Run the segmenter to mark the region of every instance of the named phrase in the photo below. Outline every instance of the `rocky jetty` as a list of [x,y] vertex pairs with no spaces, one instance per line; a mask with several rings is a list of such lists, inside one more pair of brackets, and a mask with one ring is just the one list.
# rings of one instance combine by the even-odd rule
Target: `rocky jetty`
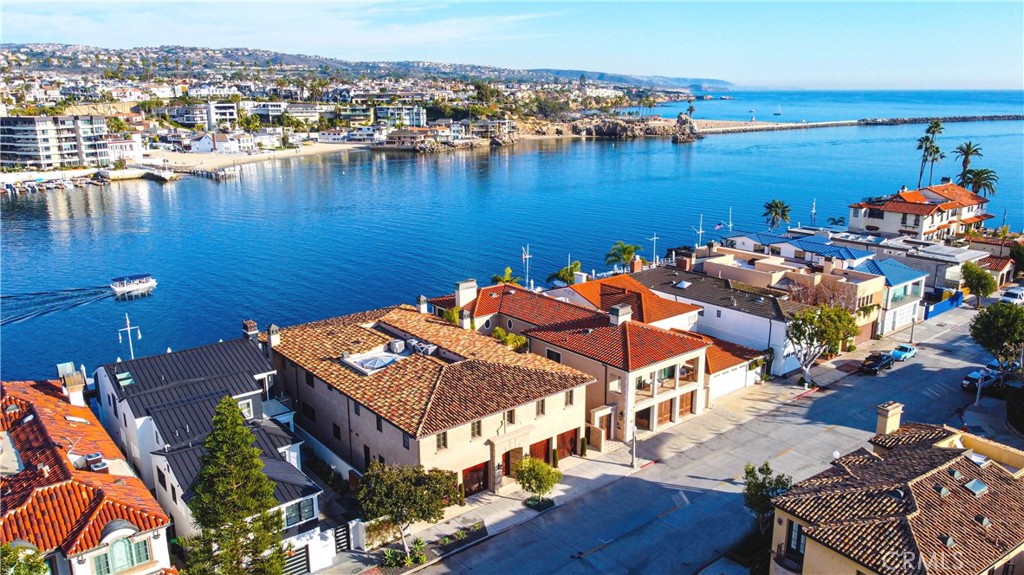
[[675,121],[660,119],[597,118],[576,120],[570,124],[571,132],[576,135],[615,140],[626,140],[644,137],[672,137],[673,142],[686,142],[693,141],[698,137],[692,123],[688,117],[682,115]]
[[512,146],[520,139],[519,134],[503,134],[494,136],[490,138],[490,147],[497,147]]
[[1024,120],[1024,115],[983,115],[979,116],[963,116],[929,117],[893,118],[882,118],[862,119],[857,122],[862,125],[891,125],[914,124],[926,124],[936,120],[946,123],[986,121],[1017,121]]

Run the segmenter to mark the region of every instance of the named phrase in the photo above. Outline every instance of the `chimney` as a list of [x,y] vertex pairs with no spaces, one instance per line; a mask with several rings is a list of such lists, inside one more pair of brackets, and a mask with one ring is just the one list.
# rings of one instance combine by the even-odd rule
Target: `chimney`
[[643,261],[637,256],[630,262],[629,269],[629,273],[635,273],[643,270]]
[[273,350],[273,348],[280,345],[280,328],[275,324],[271,324],[268,329],[268,338],[267,338],[269,350]]
[[467,305],[477,297],[477,284],[474,278],[456,283],[455,304],[459,309]]
[[623,324],[630,321],[632,313],[631,306],[628,304],[617,304],[610,309],[610,317],[611,325],[616,326]]
[[904,406],[898,402],[890,401],[877,406],[877,412],[876,435],[888,435],[899,429],[901,416]]
[[588,275],[584,272],[578,271],[573,273],[573,278],[574,284],[580,284],[585,283],[588,279]]
[[428,314],[428,306],[427,299],[424,295],[420,295],[417,300],[417,311],[422,314]]
[[462,309],[459,313],[458,323],[460,328],[467,329],[471,329],[472,325],[472,317],[468,309]]
[[62,389],[70,404],[74,406],[85,407],[84,392],[86,385],[85,376],[77,370],[65,375],[61,378],[62,384]]
[[254,343],[258,343],[258,328],[256,322],[253,320],[249,319],[243,321],[243,332],[245,337]]

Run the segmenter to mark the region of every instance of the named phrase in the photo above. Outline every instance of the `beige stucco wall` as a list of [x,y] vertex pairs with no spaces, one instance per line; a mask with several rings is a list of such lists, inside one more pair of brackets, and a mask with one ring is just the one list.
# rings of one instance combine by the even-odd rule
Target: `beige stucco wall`
[[867,575],[875,572],[857,563],[808,538],[806,544],[802,575],[855,575],[859,573]]

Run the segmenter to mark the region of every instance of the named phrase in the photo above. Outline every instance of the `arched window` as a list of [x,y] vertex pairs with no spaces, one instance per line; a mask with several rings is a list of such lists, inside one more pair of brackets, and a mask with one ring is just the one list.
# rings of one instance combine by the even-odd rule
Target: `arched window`
[[489,319],[485,321],[484,326],[485,329],[489,329],[491,324],[490,319]]
[[128,568],[134,565],[132,544],[127,538],[115,540],[111,544],[109,554],[111,571],[116,572]]
[[508,329],[513,329],[513,322],[510,318],[507,322]]

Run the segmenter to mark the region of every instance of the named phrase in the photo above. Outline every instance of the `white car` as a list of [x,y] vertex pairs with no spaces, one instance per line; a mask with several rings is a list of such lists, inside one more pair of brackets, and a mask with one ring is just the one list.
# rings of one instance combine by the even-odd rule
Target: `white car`
[[1015,305],[1024,305],[1024,287],[1014,287],[1006,290],[1000,298],[999,302]]

